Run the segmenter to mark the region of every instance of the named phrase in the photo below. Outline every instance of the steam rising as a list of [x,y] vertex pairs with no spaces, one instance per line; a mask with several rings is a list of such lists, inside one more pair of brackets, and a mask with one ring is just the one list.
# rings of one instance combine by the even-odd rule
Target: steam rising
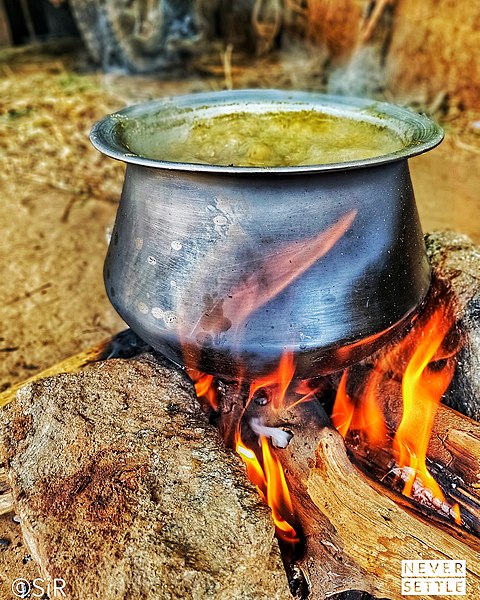
[[329,79],[327,89],[330,94],[355,96],[358,97],[374,97],[383,91],[385,84],[385,72],[382,63],[379,48],[370,46],[365,46],[357,49],[346,67],[337,69],[332,72]]

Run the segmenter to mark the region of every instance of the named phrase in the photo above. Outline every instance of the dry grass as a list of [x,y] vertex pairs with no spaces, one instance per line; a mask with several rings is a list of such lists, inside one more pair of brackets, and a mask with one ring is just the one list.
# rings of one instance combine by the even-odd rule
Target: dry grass
[[[9,194],[18,194],[19,186],[27,196],[29,186],[40,186],[62,191],[69,195],[72,203],[84,200],[118,201],[124,166],[101,155],[91,146],[88,136],[92,125],[96,120],[128,103],[144,100],[141,89],[148,98],[173,93],[187,93],[193,88],[216,89],[240,87],[314,87],[319,82],[313,66],[318,67],[316,59],[306,60],[304,55],[290,57],[288,63],[277,57],[262,57],[253,65],[230,47],[221,56],[216,52],[204,57],[207,66],[197,68],[197,74],[176,82],[163,81],[154,77],[144,80],[76,72],[70,53],[59,50],[49,53],[49,48],[44,45],[36,50],[31,47],[0,52],[0,154],[4,157],[3,168],[0,172],[0,189]],[[132,88],[137,88],[138,92],[131,94]]]
[[95,75],[79,75],[68,72],[61,61],[54,61],[48,64],[48,75],[34,65],[3,61],[0,65],[3,76],[0,80],[0,153],[5,157],[0,175],[0,183],[8,187],[8,183],[27,186],[31,183],[42,184],[72,194],[77,198],[90,198],[113,202],[117,202],[123,169],[121,164],[101,156],[90,144],[88,135],[93,122],[119,107],[119,101],[100,87]]

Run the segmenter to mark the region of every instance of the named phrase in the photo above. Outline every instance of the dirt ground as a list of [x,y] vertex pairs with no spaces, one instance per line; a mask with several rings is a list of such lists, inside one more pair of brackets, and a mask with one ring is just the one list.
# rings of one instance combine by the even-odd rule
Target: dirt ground
[[[135,78],[122,75],[99,75],[90,71],[81,50],[75,46],[53,51],[38,48],[20,52],[5,52],[0,55],[0,152],[3,156],[0,177],[0,271],[2,284],[0,288],[0,391],[120,330],[124,325],[108,303],[103,289],[102,266],[107,247],[107,231],[113,222],[121,189],[123,166],[99,155],[88,143],[88,131],[95,120],[124,105],[166,95],[224,88],[226,82],[220,56],[214,57],[208,66],[181,79]],[[480,114],[456,112],[443,119],[447,139],[440,147],[425,155],[411,160],[411,170],[424,231],[447,227],[466,233],[480,243]],[[232,68],[233,87],[273,87],[321,89],[311,57],[301,56],[282,64],[274,57]],[[0,518],[0,598],[11,598],[10,582],[17,577],[33,577],[34,569],[22,544],[19,528],[9,513]]]

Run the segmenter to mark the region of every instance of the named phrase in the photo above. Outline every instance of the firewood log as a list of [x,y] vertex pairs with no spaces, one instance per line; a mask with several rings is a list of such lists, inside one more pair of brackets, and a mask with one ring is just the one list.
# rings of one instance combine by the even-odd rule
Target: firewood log
[[26,384],[46,378],[55,375],[63,373],[73,373],[92,363],[109,358],[127,358],[135,356],[149,349],[149,346],[142,341],[131,329],[127,329],[106,339],[95,346],[68,358],[38,373],[27,379],[12,386],[0,394],[0,408],[4,406],[14,399],[17,391]]
[[[293,435],[286,449],[274,449],[285,470],[287,480],[293,495],[296,514],[305,535],[304,555],[296,560],[294,567],[302,572],[310,588],[309,599],[319,600],[347,590],[360,590],[376,596],[397,600],[401,599],[401,560],[466,560],[468,596],[474,600],[480,599],[480,580],[479,539],[465,532],[455,531],[456,537],[436,522],[432,523],[406,510],[406,500],[400,506],[394,500],[394,495],[373,484],[350,463],[342,437],[327,422],[326,415],[318,402],[311,402],[274,414],[269,406],[252,405],[247,411],[246,418],[260,415],[269,426],[280,426],[288,429]],[[461,415],[455,414],[457,430],[465,433],[471,423]],[[460,434],[454,440],[460,445],[468,436]],[[474,452],[477,446],[467,443],[468,449]],[[305,509],[313,503],[316,511]],[[463,429],[457,423],[468,424]]]

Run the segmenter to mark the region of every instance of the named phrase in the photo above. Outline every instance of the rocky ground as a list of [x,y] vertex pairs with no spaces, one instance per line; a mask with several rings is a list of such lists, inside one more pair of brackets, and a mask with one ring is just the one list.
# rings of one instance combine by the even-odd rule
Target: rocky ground
[[268,508],[263,504],[254,486],[247,479],[240,459],[224,447],[224,443],[200,407],[188,377],[149,353],[133,359],[100,362],[79,373],[58,376],[27,385],[19,392],[18,400],[4,409],[3,448],[10,465],[10,475],[25,536],[31,552],[45,579],[63,578],[70,599],[91,598],[114,599],[123,597],[161,599],[183,598],[221,600],[289,600],[288,585]]

